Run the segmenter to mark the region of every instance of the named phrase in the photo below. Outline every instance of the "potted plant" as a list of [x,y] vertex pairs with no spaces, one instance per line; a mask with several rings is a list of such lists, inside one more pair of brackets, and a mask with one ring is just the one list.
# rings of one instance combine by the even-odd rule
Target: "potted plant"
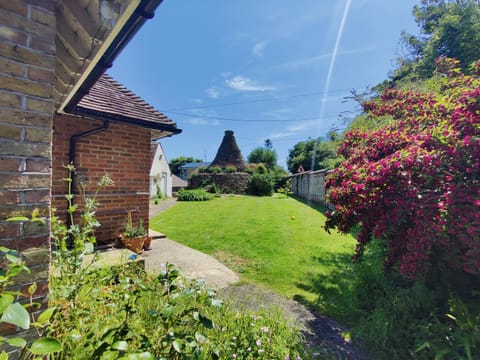
[[151,240],[145,228],[143,219],[139,219],[138,226],[133,226],[131,211],[128,211],[126,224],[124,232],[120,236],[120,240],[125,247],[134,252],[138,254],[142,253],[145,248],[149,248]]

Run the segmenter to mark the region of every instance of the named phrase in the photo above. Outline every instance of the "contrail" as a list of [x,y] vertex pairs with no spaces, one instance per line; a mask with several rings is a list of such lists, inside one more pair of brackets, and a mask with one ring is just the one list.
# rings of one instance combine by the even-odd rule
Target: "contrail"
[[[351,0],[347,0],[345,6],[343,14],[338,31],[334,47],[330,61],[324,88],[323,95],[321,101],[320,117],[320,121],[323,120],[324,115],[331,81],[331,79],[339,47],[344,28],[347,18],[349,11]],[[318,140],[317,140],[314,147],[311,166],[311,170],[314,171],[316,156],[316,149],[318,144]]]

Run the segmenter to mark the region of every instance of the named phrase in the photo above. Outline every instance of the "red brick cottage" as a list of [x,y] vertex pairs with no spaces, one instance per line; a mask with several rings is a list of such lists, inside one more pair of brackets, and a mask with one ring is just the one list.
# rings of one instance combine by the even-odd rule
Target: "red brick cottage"
[[[61,205],[59,178],[65,176],[59,164],[68,162],[72,137],[74,145],[73,157],[81,175],[88,181],[107,170],[111,172],[117,187],[102,194],[101,200],[104,204],[100,216],[119,221],[125,208],[119,201],[128,202],[129,206],[138,207],[140,216],[145,211],[141,204],[148,200],[148,169],[141,175],[145,165],[140,155],[144,150],[145,164],[149,161],[151,139],[179,133],[174,124],[108,77],[98,80],[147,19],[152,18],[160,0],[0,0],[0,245],[20,250],[26,257],[31,273],[18,279],[16,288],[23,290],[34,280],[39,284],[35,297],[40,301],[48,292],[48,280],[50,249],[49,237],[50,227],[36,224],[5,222],[9,216],[28,215],[37,207],[48,220],[52,204]],[[112,236],[117,225],[109,224],[99,234],[104,240]],[[118,107],[121,95],[128,98],[133,110]],[[2,327],[0,335],[16,332],[16,329]],[[107,128],[94,134],[89,132],[100,127]],[[135,173],[134,181],[128,178]]]
[[83,116],[63,115],[54,115],[53,130],[52,207],[57,208],[57,215],[66,217],[66,201],[64,195],[66,191],[66,183],[63,179],[69,176],[64,164],[74,164],[76,169],[75,184],[83,183],[88,193],[95,191],[97,179],[108,173],[114,182],[114,186],[102,189],[98,197],[100,206],[97,212],[97,218],[103,226],[96,232],[98,245],[112,243],[118,237],[119,233],[124,227],[128,210],[132,212],[132,217],[135,224],[142,218],[148,227],[150,175],[151,140],[167,137],[181,132],[171,120],[107,75],[102,76],[71,112]]

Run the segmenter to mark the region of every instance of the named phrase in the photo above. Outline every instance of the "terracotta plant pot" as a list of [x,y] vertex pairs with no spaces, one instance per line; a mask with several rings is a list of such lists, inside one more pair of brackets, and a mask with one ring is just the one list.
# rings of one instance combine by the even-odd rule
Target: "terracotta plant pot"
[[136,253],[136,254],[140,254],[144,251],[143,250],[145,239],[147,237],[139,237],[129,238],[121,236],[120,239],[123,245],[128,249]]
[[152,238],[148,236],[144,238],[143,250],[147,251],[152,249],[151,246],[151,242]]

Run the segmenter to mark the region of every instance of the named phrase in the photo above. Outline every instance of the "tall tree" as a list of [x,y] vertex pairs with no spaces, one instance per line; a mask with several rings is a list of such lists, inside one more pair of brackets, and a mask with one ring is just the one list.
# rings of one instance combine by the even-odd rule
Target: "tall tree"
[[407,55],[397,59],[399,66],[391,78],[394,83],[404,79],[426,79],[431,77],[435,69],[435,59],[444,56],[457,59],[461,62],[461,70],[466,74],[470,74],[470,65],[480,57],[480,0],[422,0],[420,5],[414,6],[413,13],[416,22],[420,28],[420,35],[416,36],[406,33],[402,33],[402,42],[407,50]]
[[247,159],[249,163],[262,163],[270,170],[274,170],[277,165],[277,155],[270,140],[271,139],[266,139],[263,147],[258,147],[252,150],[250,154],[248,155]]
[[[296,173],[300,166],[306,171],[311,170],[313,157],[315,156],[315,161],[314,170],[318,170],[326,168],[333,168],[340,160],[337,154],[338,141],[339,137],[337,133],[331,133],[328,135],[330,140],[323,140],[322,138],[314,139],[309,139],[305,141],[301,141],[294,145],[294,148],[289,150],[287,161],[288,170],[292,173]],[[314,148],[316,150],[314,155]]]
[[271,150],[273,149],[273,145],[270,139],[267,138],[264,143],[264,148],[267,149]]
[[169,166],[172,173],[176,175],[180,175],[180,168],[184,165],[191,162],[202,162],[202,160],[197,158],[181,156],[170,160],[172,161],[169,162]]

